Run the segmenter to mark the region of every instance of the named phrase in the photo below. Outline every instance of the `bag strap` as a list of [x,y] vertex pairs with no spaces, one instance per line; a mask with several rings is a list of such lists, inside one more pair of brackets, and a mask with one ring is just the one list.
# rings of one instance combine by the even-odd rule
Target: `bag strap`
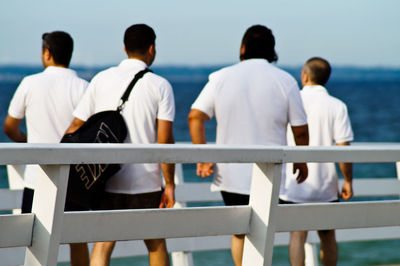
[[133,79],[128,86],[123,95],[121,98],[121,103],[116,110],[120,112],[123,108],[125,103],[128,99],[131,92],[133,88],[139,79],[140,79],[148,72],[153,72],[149,69],[147,68],[145,69],[140,71],[135,75]]

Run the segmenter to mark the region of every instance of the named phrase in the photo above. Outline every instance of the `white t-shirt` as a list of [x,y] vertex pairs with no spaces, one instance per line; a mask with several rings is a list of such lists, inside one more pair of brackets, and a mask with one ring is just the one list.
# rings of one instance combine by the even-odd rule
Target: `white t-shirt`
[[[316,85],[317,86],[305,86],[301,92],[302,99],[307,116],[310,137],[309,142],[309,146],[331,146],[337,143],[349,142],[353,140],[353,134],[346,106],[343,102],[336,98],[329,95],[327,91],[324,87]],[[338,199],[338,176],[334,163],[308,163],[308,177],[305,182],[299,184],[295,181],[296,176],[292,174],[293,164],[287,164],[286,180],[282,179],[280,194],[280,198],[287,201],[300,202],[328,202]],[[288,134],[288,144],[294,146],[293,135]]]
[[[78,77],[75,71],[66,68],[50,66],[46,68],[43,72],[33,75],[24,78],[17,89],[11,101],[8,111],[9,115],[17,119],[22,119],[26,116],[27,140],[28,143],[59,143],[66,130],[70,125],[73,119],[72,112],[79,102],[88,84],[86,81]],[[25,172],[25,186],[33,188],[35,176],[43,174],[39,166],[33,165],[28,165]]]
[[[146,144],[155,143],[157,135],[156,130],[156,119],[173,121],[175,113],[175,107],[173,91],[171,86],[168,81],[161,77],[152,73],[146,73],[135,85],[125,106],[122,113],[128,128],[128,135],[124,143]],[[74,112],[74,116],[85,121],[92,115],[99,112],[109,110],[116,110],[120,102],[120,99],[137,72],[141,71],[147,67],[145,63],[139,60],[133,59],[125,59],[118,66],[110,68],[97,74],[90,83],[87,90],[78,106]],[[106,185],[106,191],[114,193],[132,194],[147,193],[161,190],[162,184],[160,166],[159,164],[127,164],[122,166],[122,169],[109,179]]]
[[[231,145],[286,145],[286,127],[289,122],[294,126],[306,125],[306,117],[300,97],[298,84],[292,76],[263,59],[250,59],[222,69],[211,74],[208,82],[194,103],[191,108],[199,110],[207,114],[210,118],[215,115],[217,122],[217,130],[216,143]],[[217,165],[211,190],[221,190],[235,193],[246,194],[250,193],[252,169],[252,164],[227,164],[219,163]]]

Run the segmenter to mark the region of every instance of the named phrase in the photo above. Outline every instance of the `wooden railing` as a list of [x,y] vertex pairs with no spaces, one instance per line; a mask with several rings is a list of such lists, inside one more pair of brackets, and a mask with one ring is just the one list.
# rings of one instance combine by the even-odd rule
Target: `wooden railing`
[[[207,237],[207,248],[227,248],[227,243],[214,245],[208,237],[245,233],[247,235],[244,257],[244,265],[270,265],[275,232],[339,228],[356,228],[383,227],[377,229],[384,238],[398,237],[400,233],[395,226],[399,225],[400,201],[336,203],[338,204],[304,204],[296,206],[281,206],[277,204],[281,163],[306,161],[313,162],[395,162],[400,160],[400,146],[396,145],[341,147],[321,147],[317,148],[303,147],[232,147],[209,145],[100,145],[81,145],[67,144],[59,145],[2,144],[0,148],[0,164],[21,164],[40,163],[50,178],[38,183],[34,201],[33,214],[0,216],[0,247],[27,247],[25,265],[56,265],[59,243],[141,239],[158,237],[186,239],[174,239],[168,243],[170,251],[190,251],[202,249],[202,238]],[[162,210],[122,211],[67,213],[62,212],[65,195],[66,178],[68,171],[67,164],[81,162],[90,163],[99,162],[126,163],[161,162],[182,163],[205,162],[221,162],[256,163],[249,206],[233,207],[209,207]],[[396,180],[383,180],[382,186],[389,184],[380,195],[394,194],[398,196],[399,186]],[[374,237],[356,234],[358,229],[352,229],[352,233],[338,234],[338,238],[347,241],[369,239]],[[182,189],[177,187],[177,200],[189,189],[193,189],[191,184],[183,184]],[[340,211],[342,213],[351,213],[351,219],[344,220],[334,214]],[[277,233],[276,244],[287,244],[287,234],[280,238]],[[18,200],[14,193],[10,193],[10,202]],[[183,244],[185,240],[201,244],[191,245]],[[110,232],[109,228],[116,225],[119,230]],[[311,235],[309,239],[313,243],[316,237]],[[368,185],[368,181],[363,180],[361,184]],[[319,219],[309,219],[311,214]],[[212,196],[215,200],[219,200],[218,196]],[[203,237],[194,239],[186,237]],[[12,249],[5,249],[10,253]],[[131,227],[136,229],[133,233]]]

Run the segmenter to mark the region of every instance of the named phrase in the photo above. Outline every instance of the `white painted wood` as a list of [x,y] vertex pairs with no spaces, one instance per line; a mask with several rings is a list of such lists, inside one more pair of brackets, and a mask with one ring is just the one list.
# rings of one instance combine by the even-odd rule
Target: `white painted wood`
[[[7,165],[7,172],[8,176],[9,188],[13,190],[20,190],[24,188],[24,177],[25,165]],[[22,213],[20,208],[22,204],[22,195],[21,193],[21,197],[14,200],[17,200],[15,207],[13,207],[13,211],[12,209],[13,214],[18,214]]]
[[337,229],[360,228],[375,227],[396,226],[400,225],[400,200],[386,201],[340,203],[296,204],[296,206],[290,205],[279,205],[277,213],[277,224],[276,231],[283,232],[296,230],[316,230]]
[[293,147],[281,146],[230,146],[218,145],[158,144],[139,145],[129,144],[35,144],[1,143],[0,164],[59,164],[82,163],[176,163],[211,162],[252,163],[266,162],[271,163],[294,162],[389,162],[400,161],[400,144],[373,146],[337,146],[317,147],[297,146]]
[[259,163],[254,165],[251,187],[250,198],[250,205],[252,209],[249,228],[249,233],[245,236],[245,241],[243,257],[243,265],[271,265],[272,261],[273,245],[275,233],[276,219],[275,219],[278,202],[280,181],[281,178],[282,164],[263,164]]
[[0,215],[0,248],[6,247],[10,247],[25,246],[30,245],[31,241],[33,220],[34,220],[34,214],[19,214],[17,215]]
[[221,194],[218,192],[214,192],[210,191],[210,182],[195,182],[193,183],[183,183],[176,187],[175,193],[177,200],[184,202],[206,202],[204,201],[211,202],[221,202],[222,200]]
[[[33,245],[28,250],[27,265],[49,265],[53,262],[60,238],[70,232],[69,238],[75,241],[83,234],[84,241],[91,239],[129,239],[161,237],[178,237],[244,233],[251,229],[244,226],[249,223],[250,209],[245,208],[231,209],[222,207],[205,209],[160,210],[153,213],[142,211],[123,213],[88,213],[61,215],[65,198],[65,186],[54,188],[64,182],[59,171],[50,177],[57,176],[55,184],[45,180],[45,188],[50,190],[35,195],[34,211],[36,216],[33,234]],[[120,163],[167,162],[255,162],[264,165],[270,163],[311,161],[312,162],[346,161],[353,162],[393,162],[400,161],[400,145],[386,145],[339,147],[273,147],[261,146],[233,147],[210,145],[135,145],[119,144],[115,145],[101,144],[6,144],[0,144],[0,164],[27,164],[31,163],[60,164],[83,162],[116,162]],[[251,228],[259,227],[262,234],[258,239],[263,239],[264,243],[259,241],[257,246],[266,256],[261,265],[267,265],[270,258],[271,243],[274,238],[271,232],[275,230],[311,230],[335,228],[382,227],[391,226],[387,228],[378,228],[382,235],[390,235],[400,223],[399,201],[381,202],[353,203],[303,205],[276,207],[274,198],[280,184],[272,186],[268,180],[272,175],[265,172],[260,175],[265,179],[259,183],[271,190],[273,195],[265,196],[265,190],[251,197],[267,204],[267,208],[255,207],[252,212]],[[138,223],[150,222],[143,227],[131,226],[143,231],[130,233],[128,223],[138,218]],[[352,229],[344,234],[344,238],[352,232],[369,232],[361,229]],[[95,236],[101,231],[109,228],[111,223],[110,235],[102,234]],[[154,233],[149,232],[153,225],[163,229]],[[121,237],[119,231],[128,230],[127,237]],[[394,195],[398,187],[398,183],[389,191]],[[164,224],[153,223],[153,220],[164,219]],[[228,228],[218,228],[222,220]],[[86,219],[100,229],[90,229],[91,224]],[[66,227],[62,226],[63,218],[67,220]],[[181,221],[186,221],[182,229],[177,227],[182,226]],[[239,215],[240,224],[235,223]],[[342,230],[338,230],[338,240]],[[5,222],[9,225],[15,220]],[[191,200],[199,200],[194,196]],[[257,203],[253,206],[263,206]],[[4,229],[0,227],[1,235]],[[279,219],[278,223],[272,219]],[[6,240],[2,243],[10,244]],[[45,243],[41,247],[38,243]],[[262,214],[260,219],[258,211]],[[85,236],[87,227],[89,231]],[[264,220],[266,224],[260,224]],[[370,237],[364,234],[365,238]]]
[[[354,196],[358,197],[362,196],[366,197],[367,196],[399,196],[400,192],[400,180],[396,178],[357,178],[353,178],[353,184]],[[344,180],[340,179],[339,181],[339,185],[340,189],[343,186]]]
[[[0,189],[0,210],[6,210],[19,209],[20,214],[20,210],[22,201],[22,190],[18,190]],[[17,212],[13,212],[14,214],[18,214]]]
[[64,208],[69,170],[69,165],[54,166],[46,165],[41,165],[42,169],[44,170],[48,177],[37,178],[35,184],[35,192],[33,201],[32,212],[35,216],[33,227],[32,242],[31,246],[27,246],[25,260],[25,266],[41,265],[46,266],[56,265],[57,261],[58,251],[61,235],[63,225],[62,220],[64,213]]
[[[194,265],[193,261],[193,257],[191,253],[183,251],[178,251],[180,252],[172,252],[171,255],[172,264],[175,266],[192,266]],[[184,178],[182,164],[176,164],[175,167],[175,183],[176,187],[180,187],[184,182]],[[177,201],[174,206],[174,208],[180,208],[187,207],[185,202],[183,202]]]
[[[61,243],[70,243],[102,241],[146,239],[187,237],[240,234],[247,233],[251,208],[248,206],[236,206],[232,207],[206,207],[174,209],[123,210],[82,212],[69,212],[64,214]],[[86,228],[83,230],[77,230],[77,228]]]
[[318,249],[315,243],[305,243],[305,266],[317,266],[319,265],[318,260],[319,256],[318,251]]

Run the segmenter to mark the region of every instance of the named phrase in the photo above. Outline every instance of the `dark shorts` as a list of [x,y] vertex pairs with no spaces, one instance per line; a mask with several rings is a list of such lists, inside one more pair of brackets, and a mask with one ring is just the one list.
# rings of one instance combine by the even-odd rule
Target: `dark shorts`
[[223,191],[221,191],[221,194],[224,202],[226,206],[244,205],[248,205],[249,203],[249,197],[251,196],[244,194],[234,193]]
[[147,209],[158,208],[161,201],[162,191],[155,192],[146,193],[138,194],[129,194],[111,193],[105,192],[99,205],[95,210],[107,210],[130,209]]
[[23,191],[22,204],[21,209],[21,213],[31,213],[32,209],[33,199],[34,194],[34,190],[30,188],[25,187]]
[[[298,202],[286,201],[279,198],[279,204],[301,204]],[[332,200],[334,201],[330,201],[330,203],[336,203],[340,201],[338,200]]]
[[75,211],[89,211],[89,209],[85,207],[83,207],[67,200],[66,199],[64,211],[66,212]]
[[[33,200],[34,194],[34,190],[30,188],[25,187],[23,192],[22,205],[21,209],[21,213],[31,213],[32,211]],[[86,211],[90,209],[85,208],[71,202],[66,201],[65,206],[65,211]]]

